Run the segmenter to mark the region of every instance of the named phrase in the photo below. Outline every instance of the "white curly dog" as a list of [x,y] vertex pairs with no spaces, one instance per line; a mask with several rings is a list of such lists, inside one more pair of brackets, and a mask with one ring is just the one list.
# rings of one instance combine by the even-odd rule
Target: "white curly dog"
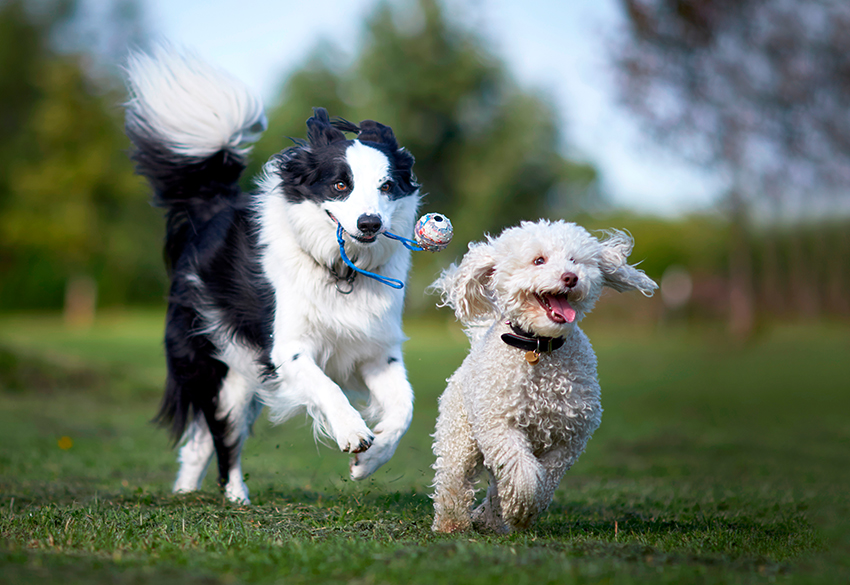
[[[601,419],[600,389],[597,378],[597,360],[587,337],[576,324],[593,308],[605,285],[620,292],[635,289],[650,297],[658,285],[627,261],[634,240],[623,232],[610,230],[602,242],[575,223],[541,220],[506,229],[500,236],[471,244],[460,265],[451,265],[431,287],[442,295],[442,305],[453,308],[471,341],[471,351],[449,382],[440,399],[434,446],[436,464],[433,531],[451,532],[474,529],[501,532],[526,528],[547,508],[565,471],[575,463]],[[486,468],[491,479],[485,500],[473,510],[476,477]]]

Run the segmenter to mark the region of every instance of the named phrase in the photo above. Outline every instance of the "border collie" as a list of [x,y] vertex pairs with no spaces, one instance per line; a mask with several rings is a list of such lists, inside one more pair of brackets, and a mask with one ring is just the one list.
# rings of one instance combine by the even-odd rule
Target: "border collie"
[[170,278],[165,337],[168,376],[158,419],[181,445],[175,493],[198,490],[213,454],[217,456],[219,481],[229,501],[250,503],[241,469],[240,452],[252,425],[264,406],[277,424],[304,410],[314,419],[314,436],[333,439],[341,451],[354,454],[350,466],[352,479],[364,479],[389,460],[411,421],[414,397],[402,359],[403,291],[359,275],[342,261],[336,233],[340,227],[346,254],[360,268],[404,283],[410,267],[410,253],[400,242],[379,236],[385,232],[411,234],[420,200],[411,154],[399,146],[390,127],[368,120],[356,125],[317,108],[307,122],[307,137],[268,160],[254,192],[244,193],[237,184],[249,150],[244,144],[256,140],[267,125],[261,102],[234,78],[192,55],[163,45],[130,57],[127,70],[130,99],[126,105],[126,132],[135,147],[131,156],[154,190],[154,202],[166,210],[165,258]]

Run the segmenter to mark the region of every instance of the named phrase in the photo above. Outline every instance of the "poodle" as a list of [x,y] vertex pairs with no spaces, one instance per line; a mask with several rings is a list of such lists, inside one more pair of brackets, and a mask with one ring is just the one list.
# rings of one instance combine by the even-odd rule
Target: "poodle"
[[[593,308],[605,285],[619,292],[636,289],[650,297],[658,285],[643,272],[626,262],[634,244],[629,234],[613,230],[601,241],[573,222],[542,220],[522,223],[483,243],[471,243],[459,266],[452,264],[431,286],[442,295],[440,306],[451,306],[470,339],[472,349],[441,395],[433,449],[436,456],[433,530],[446,533],[473,529],[501,533],[528,528],[549,504],[564,473],[575,463],[602,418],[596,358],[588,339],[577,324]],[[473,510],[475,480],[485,467],[491,479],[483,503]]]

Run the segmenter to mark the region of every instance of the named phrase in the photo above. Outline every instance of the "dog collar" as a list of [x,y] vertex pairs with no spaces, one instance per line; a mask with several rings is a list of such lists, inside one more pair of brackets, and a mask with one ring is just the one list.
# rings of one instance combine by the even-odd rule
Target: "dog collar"
[[532,365],[538,364],[541,353],[550,353],[558,349],[564,345],[565,341],[564,337],[555,337],[557,338],[537,336],[527,332],[520,328],[508,323],[514,333],[505,333],[500,336],[503,342],[513,347],[526,350],[526,360]]

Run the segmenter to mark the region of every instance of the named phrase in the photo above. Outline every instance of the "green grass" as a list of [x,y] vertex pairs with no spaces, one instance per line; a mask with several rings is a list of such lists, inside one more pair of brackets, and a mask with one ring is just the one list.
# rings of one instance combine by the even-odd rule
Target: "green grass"
[[430,530],[431,440],[439,392],[465,353],[465,341],[455,327],[436,321],[408,323],[407,365],[417,394],[416,416],[393,461],[362,484],[347,481],[347,457],[313,442],[309,423],[302,418],[274,428],[261,418],[244,452],[243,464],[254,505],[248,508],[227,505],[209,477],[202,493],[177,497],[168,494],[177,464],[166,434],[150,423],[158,403],[162,378],[161,313],[106,316],[87,332],[66,330],[55,317],[13,316],[0,319],[0,583],[499,583],[842,583],[850,581],[850,415],[850,334],[846,325],[790,325],[774,328],[747,346],[734,346],[716,332],[606,324],[589,317],[586,327],[598,353],[605,411],[602,424],[578,464],[566,475],[549,510],[529,532],[498,537],[478,534],[434,535]]

